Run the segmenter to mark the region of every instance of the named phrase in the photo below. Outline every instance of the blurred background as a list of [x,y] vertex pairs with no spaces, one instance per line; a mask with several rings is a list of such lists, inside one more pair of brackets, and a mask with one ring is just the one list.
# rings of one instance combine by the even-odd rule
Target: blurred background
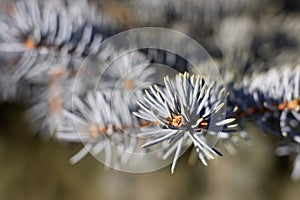
[[[144,174],[129,174],[108,169],[91,156],[87,156],[77,164],[71,165],[68,160],[73,154],[82,148],[82,144],[69,144],[61,143],[55,140],[44,140],[30,131],[29,125],[22,113],[27,109],[20,103],[1,103],[0,111],[0,199],[22,200],[84,199],[94,200],[99,199],[137,199],[141,200],[190,199],[216,200],[253,199],[295,200],[300,198],[300,182],[295,182],[290,179],[293,159],[286,157],[277,157],[274,152],[279,141],[271,135],[265,135],[255,123],[249,123],[245,125],[251,139],[251,145],[240,145],[235,155],[229,155],[221,145],[219,149],[225,154],[205,167],[198,161],[194,164],[188,164],[190,150],[180,158],[174,174],[170,173],[169,167],[153,172]],[[219,62],[221,67],[239,72],[229,76],[234,76],[239,73],[244,74],[250,68],[261,70],[285,63],[297,63],[299,59],[300,29],[300,1],[294,0],[236,0],[190,0],[186,1],[174,0],[157,1],[159,0],[99,1],[94,0],[102,14],[103,24],[109,24],[114,29],[120,31],[136,27],[155,26],[165,27],[177,30],[190,36],[201,44],[215,60]]]
[[206,167],[199,161],[194,165],[188,165],[189,151],[180,158],[174,174],[170,174],[170,166],[154,172],[142,174],[129,174],[105,168],[103,164],[90,155],[75,165],[69,164],[69,158],[83,146],[79,144],[61,144],[55,141],[43,141],[29,132],[28,125],[22,116],[23,107],[19,105],[5,104],[0,107],[1,116],[0,127],[1,132],[0,137],[0,199],[27,200],[35,200],[42,199],[47,200],[60,199],[64,200],[71,199],[93,199],[137,199],[142,200],[163,199],[205,199],[209,200],[226,199],[279,199],[295,200],[299,199],[300,191],[299,192],[300,182],[293,182],[290,178],[291,162],[288,158],[275,156],[274,151],[277,141],[270,135],[263,135],[255,124],[249,124],[247,129],[251,135],[252,145],[238,148],[237,154],[233,156],[228,154],[220,146],[219,149],[224,152],[224,156],[212,162]]

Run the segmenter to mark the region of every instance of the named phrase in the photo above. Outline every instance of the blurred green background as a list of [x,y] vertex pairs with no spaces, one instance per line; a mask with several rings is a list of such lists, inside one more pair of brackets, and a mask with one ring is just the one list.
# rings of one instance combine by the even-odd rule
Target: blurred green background
[[83,146],[79,145],[61,144],[54,141],[41,141],[40,138],[31,134],[26,123],[21,114],[25,109],[19,105],[5,104],[0,106],[1,119],[0,124],[0,199],[21,200],[50,200],[57,199],[68,200],[87,199],[91,200],[108,199],[116,200],[121,199],[157,200],[172,199],[196,199],[213,200],[254,199],[295,200],[300,198],[300,182],[293,182],[289,177],[292,161],[287,158],[279,158],[274,155],[274,151],[277,141],[270,135],[263,135],[255,125],[249,124],[248,129],[251,135],[252,145],[239,147],[238,153],[234,156],[229,155],[219,146],[224,153],[223,157],[211,162],[208,167],[204,167],[199,160],[193,167],[187,164],[189,156],[188,152],[180,159],[174,174],[170,174],[170,167],[146,174],[129,174],[108,169],[91,156],[88,156],[76,165],[69,164],[68,159]]

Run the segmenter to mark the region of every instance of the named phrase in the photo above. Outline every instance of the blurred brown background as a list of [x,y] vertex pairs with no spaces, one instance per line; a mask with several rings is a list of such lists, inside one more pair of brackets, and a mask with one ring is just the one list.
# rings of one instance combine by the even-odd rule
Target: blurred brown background
[[21,200],[25,199],[36,200],[50,200],[57,199],[68,200],[87,199],[91,200],[102,199],[137,199],[141,200],[188,199],[224,200],[229,199],[278,199],[297,200],[300,195],[300,182],[294,182],[290,180],[289,175],[291,168],[291,161],[286,158],[279,158],[274,155],[276,141],[269,135],[263,136],[255,125],[248,125],[253,145],[240,147],[236,156],[230,156],[225,152],[222,158],[210,163],[208,167],[204,167],[199,161],[194,167],[187,164],[189,154],[187,153],[181,158],[174,174],[172,175],[169,167],[155,172],[144,174],[128,174],[104,168],[105,167],[90,155],[75,165],[70,165],[68,161],[71,155],[81,148],[81,145],[66,145],[53,141],[41,141],[38,137],[31,134],[20,113],[25,109],[19,105],[4,104],[0,108],[1,117],[0,124],[0,199]]

